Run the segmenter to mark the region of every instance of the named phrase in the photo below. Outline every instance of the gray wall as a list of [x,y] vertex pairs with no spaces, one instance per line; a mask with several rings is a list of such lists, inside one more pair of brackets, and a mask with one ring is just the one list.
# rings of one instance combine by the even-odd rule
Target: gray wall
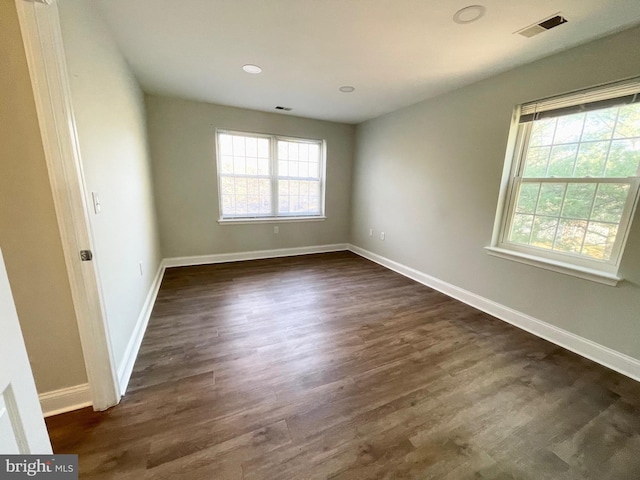
[[[82,0],[61,0],[59,6],[61,23],[70,81],[71,91],[89,203],[91,192],[98,192],[103,210],[98,214],[91,212],[90,217],[96,250],[96,260],[103,292],[111,342],[118,369],[122,366],[124,354],[161,260],[153,196],[150,163],[147,145],[145,112],[143,95],[135,79],[107,30],[89,2]],[[139,265],[142,261],[142,276]]]
[[[426,101],[359,125],[356,132],[352,225],[352,243],[363,248],[634,357],[640,358],[640,209],[636,214],[633,230],[630,234],[621,270],[626,282],[612,287],[489,256],[483,248],[490,244],[513,106],[523,102],[636,75],[640,72],[640,28],[635,28],[561,53],[436,98]],[[378,240],[380,230],[386,232],[386,241]],[[369,227],[376,230],[373,238],[368,235]]]
[[0,6],[0,56],[2,63],[0,70],[0,240],[19,318],[38,392],[43,393],[86,383],[87,379],[53,200],[31,84],[14,1],[1,1]]
[[[163,253],[165,257],[189,256],[342,243],[349,242],[349,219],[354,126],[255,111],[164,97],[148,95],[146,99],[149,129],[149,139],[153,161],[156,197]],[[231,225],[218,225],[219,212],[215,146],[215,128],[323,139],[327,141],[326,221],[279,223],[280,234],[273,234],[273,224]]]

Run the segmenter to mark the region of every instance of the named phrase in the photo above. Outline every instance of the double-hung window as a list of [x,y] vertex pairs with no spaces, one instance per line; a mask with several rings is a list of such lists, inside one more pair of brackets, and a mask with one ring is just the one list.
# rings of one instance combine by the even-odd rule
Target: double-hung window
[[321,140],[293,138],[280,136],[217,130],[217,165],[221,221],[284,219],[305,219],[324,218],[324,176],[325,142]]
[[638,199],[640,176],[640,78],[522,105],[517,116],[516,137],[512,144],[513,153],[508,153],[507,161],[511,160],[511,168],[505,168],[508,176],[498,213],[490,253],[610,284],[615,284],[626,238]]

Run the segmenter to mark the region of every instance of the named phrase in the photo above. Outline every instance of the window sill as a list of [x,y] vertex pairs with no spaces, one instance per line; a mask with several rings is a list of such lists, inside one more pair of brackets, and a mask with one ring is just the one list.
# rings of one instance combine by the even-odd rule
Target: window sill
[[494,256],[505,259],[518,262],[564,274],[611,286],[615,286],[623,279],[614,274],[576,265],[517,252],[497,247],[485,247],[488,254]]
[[294,216],[288,217],[282,216],[284,217],[267,217],[245,218],[222,218],[217,221],[221,225],[236,225],[251,224],[274,223],[284,223],[307,222],[325,221],[327,217],[325,216]]

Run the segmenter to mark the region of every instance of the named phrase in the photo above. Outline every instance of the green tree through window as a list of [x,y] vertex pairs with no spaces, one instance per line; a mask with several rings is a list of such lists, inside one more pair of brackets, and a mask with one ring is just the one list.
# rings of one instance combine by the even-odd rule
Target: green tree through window
[[523,105],[517,129],[517,140],[507,186],[507,195],[503,215],[496,220],[498,231],[491,249],[500,249],[533,258],[616,274],[638,196],[640,177],[640,79],[620,83]]

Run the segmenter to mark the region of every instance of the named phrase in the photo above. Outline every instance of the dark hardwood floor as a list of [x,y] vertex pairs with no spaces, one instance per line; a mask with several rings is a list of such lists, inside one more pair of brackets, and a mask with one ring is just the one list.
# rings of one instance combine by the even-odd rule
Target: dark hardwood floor
[[78,453],[82,479],[439,479],[640,479],[640,384],[359,257],[347,252],[172,269],[167,270],[127,393],[119,405],[101,414],[86,409],[47,419],[55,453]]

